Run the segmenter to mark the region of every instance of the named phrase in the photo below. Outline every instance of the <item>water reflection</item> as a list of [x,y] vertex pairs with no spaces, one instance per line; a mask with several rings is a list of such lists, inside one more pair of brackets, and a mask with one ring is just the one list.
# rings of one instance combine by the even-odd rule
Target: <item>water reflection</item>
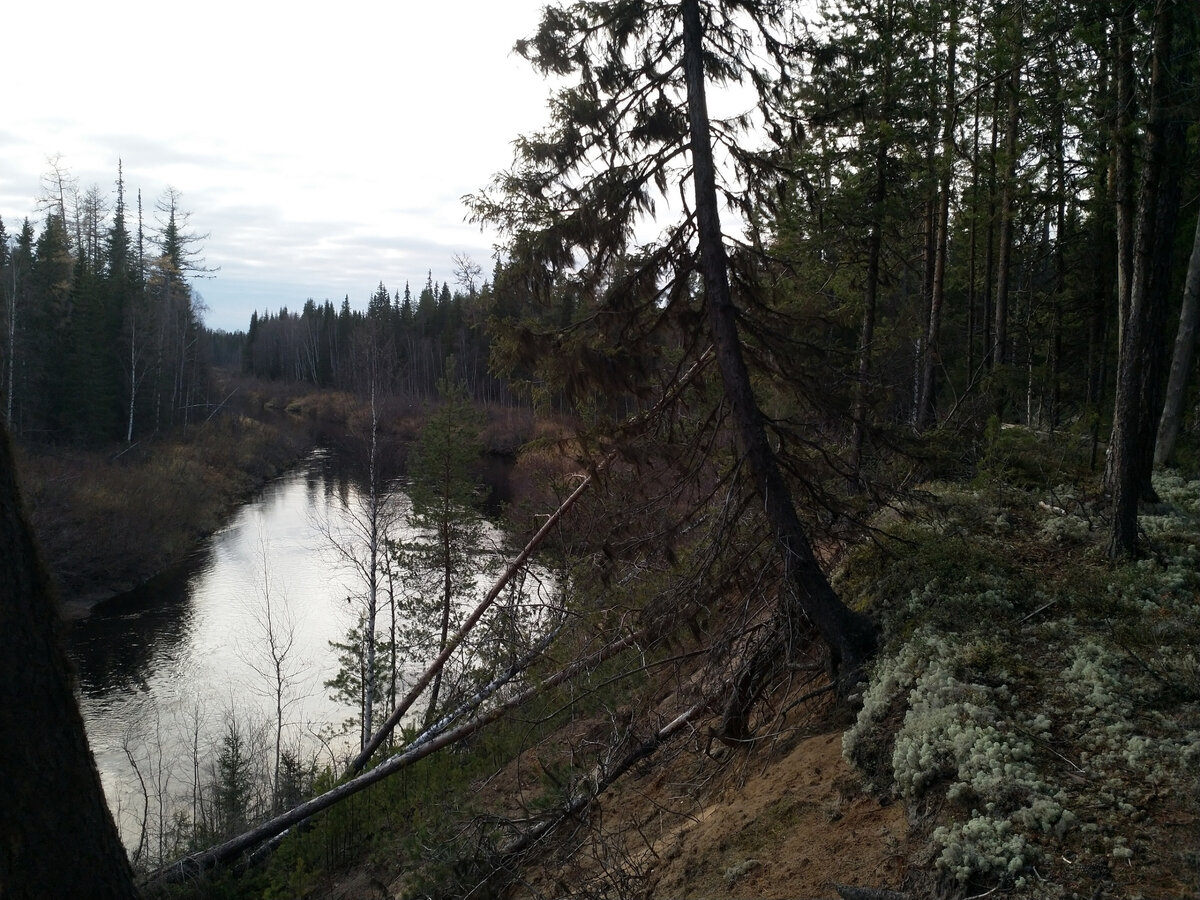
[[[335,675],[339,664],[329,641],[342,641],[357,618],[358,604],[347,599],[362,592],[353,572],[331,548],[329,534],[354,532],[352,515],[363,498],[353,471],[337,457],[319,451],[239,510],[190,562],[139,589],[105,603],[69,628],[69,647],[78,672],[81,709],[109,801],[129,846],[137,844],[143,817],[157,815],[165,829],[174,808],[194,817],[198,786],[211,782],[217,752],[231,720],[252,731],[273,721],[274,704],[263,617],[264,602],[291,623],[295,643],[289,656],[284,743],[302,759],[320,758],[322,765],[348,748],[348,740],[328,738],[352,712],[331,700],[323,683]],[[152,793],[147,815],[141,784],[167,798],[161,806]],[[499,543],[501,533],[489,528],[487,541]],[[398,490],[393,500],[408,502]]]
[[231,715],[247,725],[268,720],[273,700],[264,673],[263,603],[268,594],[276,614],[285,610],[295,634],[287,714],[288,744],[313,750],[316,734],[340,724],[348,711],[330,700],[323,685],[337,667],[328,641],[343,638],[352,618],[344,597],[354,592],[352,579],[331,556],[322,530],[341,521],[358,496],[354,484],[325,453],[316,453],[297,469],[267,486],[259,497],[239,510],[188,565],[96,608],[89,617],[73,623],[68,633],[69,649],[78,673],[81,708],[108,797],[129,842],[137,835],[142,796],[130,753],[170,792],[191,793],[191,785],[207,771]]
[[194,615],[189,582],[193,572],[185,570],[164,577],[99,607],[87,622],[76,622],[72,632],[72,654],[76,664],[80,688],[85,696],[96,698],[123,691],[146,689],[157,660],[174,660],[193,625]]

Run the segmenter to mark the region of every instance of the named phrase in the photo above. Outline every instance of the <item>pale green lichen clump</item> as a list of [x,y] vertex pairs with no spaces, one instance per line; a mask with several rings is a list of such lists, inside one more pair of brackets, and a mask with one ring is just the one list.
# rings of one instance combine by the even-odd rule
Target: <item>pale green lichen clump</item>
[[[917,586],[897,584],[897,595],[884,614],[896,634],[912,633],[877,662],[857,720],[843,737],[844,756],[876,780],[875,790],[891,790],[909,802],[911,811],[940,809],[923,798],[944,796],[950,805],[941,807],[931,831],[933,863],[940,877],[961,887],[999,883],[1047,896],[1043,872],[1070,847],[1112,864],[1136,864],[1146,846],[1135,828],[1155,801],[1200,776],[1200,667],[1195,647],[1200,625],[1200,484],[1169,473],[1155,476],[1162,501],[1139,520],[1154,549],[1143,558],[1116,571],[1095,568],[1093,581],[1028,579],[981,556],[978,569],[946,568],[948,577],[912,568],[924,576]],[[1074,545],[1103,538],[1085,506],[1059,488],[1027,525],[1044,543]],[[944,560],[944,528],[929,528],[927,559]],[[961,515],[952,508],[938,510],[944,522]]]
[[891,766],[895,787],[902,797],[913,802],[939,781],[946,781],[946,797],[971,812],[967,820],[938,827],[933,833],[937,869],[962,884],[976,876],[1014,876],[1038,858],[1038,850],[1026,839],[1026,832],[1062,835],[1078,821],[1057,793],[1037,775],[1033,737],[1049,733],[1051,721],[1044,715],[1023,716],[1007,684],[987,685],[965,681],[954,674],[974,648],[923,632],[904,645],[896,656],[881,663],[856,724],[843,737],[845,755],[852,760],[860,741],[901,690],[907,692],[907,712],[896,736]]
[[1149,698],[1155,684],[1122,674],[1123,657],[1094,640],[1086,640],[1074,649],[1071,662],[1060,675],[1061,704],[1078,709],[1078,713],[1064,731],[1078,749],[1080,768],[1094,787],[1094,802],[1128,817],[1137,814],[1155,791],[1178,775],[1181,763],[1186,766],[1196,757],[1187,750],[1194,733],[1181,733],[1174,719],[1153,708]]
[[947,653],[949,646],[946,641],[924,629],[905,643],[895,655],[880,660],[876,666],[855,724],[843,734],[843,756],[854,763],[861,753],[863,741],[876,729],[896,698],[911,689],[931,658]]

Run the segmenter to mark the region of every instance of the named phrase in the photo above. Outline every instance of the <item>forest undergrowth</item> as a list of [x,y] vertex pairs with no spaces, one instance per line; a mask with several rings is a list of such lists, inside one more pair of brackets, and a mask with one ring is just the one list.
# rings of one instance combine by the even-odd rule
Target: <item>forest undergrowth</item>
[[473,739],[371,789],[284,843],[266,867],[203,887],[203,896],[322,897],[655,897],[676,896],[958,898],[1164,898],[1196,895],[1200,873],[1200,479],[1167,469],[1154,480],[1160,501],[1141,510],[1142,553],[1136,561],[1111,563],[1105,554],[1105,503],[1076,438],[1017,431],[989,438],[990,448],[968,478],[925,483],[874,517],[872,538],[842,553],[834,578],[841,597],[873,614],[882,627],[882,647],[849,710],[825,686],[819,650],[799,655],[759,697],[748,742],[721,741],[714,705],[659,742],[664,724],[712,694],[720,669],[711,665],[709,641],[733,610],[713,610],[699,624],[678,619],[668,640],[615,658]]
[[1103,504],[1085,480],[1039,488],[1013,484],[1022,479],[987,474],[969,484],[929,483],[924,495],[891,512],[885,547],[858,549],[843,566],[842,590],[877,610],[887,637],[855,722],[843,737],[844,752],[876,796],[905,803],[915,835],[910,884],[916,895],[1037,897],[1193,897],[1200,877],[1200,674],[1195,650],[1200,636],[1200,482],[1166,470],[1154,478],[1161,502],[1142,510],[1143,556],[1136,561],[1115,565],[1104,558]]

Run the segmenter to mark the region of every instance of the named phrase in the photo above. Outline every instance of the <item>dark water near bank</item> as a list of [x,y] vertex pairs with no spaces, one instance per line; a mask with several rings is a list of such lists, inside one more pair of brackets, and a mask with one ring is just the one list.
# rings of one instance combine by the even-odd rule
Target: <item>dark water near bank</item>
[[288,622],[296,637],[288,659],[289,681],[284,744],[308,759],[344,753],[346,741],[327,737],[352,711],[329,700],[322,682],[334,676],[338,663],[328,641],[342,639],[357,615],[357,605],[346,599],[357,590],[354,576],[332,550],[326,531],[345,532],[351,510],[362,500],[353,482],[329,455],[318,451],[297,468],[269,485],[208,540],[192,563],[137,590],[104,603],[69,629],[70,651],[78,669],[81,709],[109,800],[129,845],[136,843],[145,801],[130,755],[149,787],[152,827],[172,809],[189,809],[195,781],[206,782],[231,717],[247,733],[271,734],[274,704],[264,613],[268,600],[277,628]]

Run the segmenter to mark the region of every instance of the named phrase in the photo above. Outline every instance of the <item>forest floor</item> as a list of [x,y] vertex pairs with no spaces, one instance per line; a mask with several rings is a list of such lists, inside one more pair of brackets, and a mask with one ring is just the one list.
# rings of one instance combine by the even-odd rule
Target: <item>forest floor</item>
[[[997,478],[965,484],[931,484],[876,519],[886,538],[849,552],[835,581],[842,597],[871,610],[883,628],[884,642],[854,711],[834,704],[811,679],[775,685],[762,700],[753,740],[734,749],[711,739],[709,714],[651,755],[519,859],[467,861],[433,875],[411,856],[380,843],[366,861],[310,882],[312,897],[496,896],[495,865],[507,870],[499,895],[526,898],[573,897],[1018,898],[1095,900],[1200,897],[1200,482],[1166,472],[1156,481],[1162,502],[1142,510],[1143,555],[1135,562],[1114,565],[1103,558],[1103,500],[1078,486],[1032,487]],[[645,681],[637,690],[563,726],[500,768],[472,781],[468,798],[446,799],[444,813],[459,839],[493,828],[519,829],[566,795],[603,759],[612,759],[696,701],[700,664]]]

